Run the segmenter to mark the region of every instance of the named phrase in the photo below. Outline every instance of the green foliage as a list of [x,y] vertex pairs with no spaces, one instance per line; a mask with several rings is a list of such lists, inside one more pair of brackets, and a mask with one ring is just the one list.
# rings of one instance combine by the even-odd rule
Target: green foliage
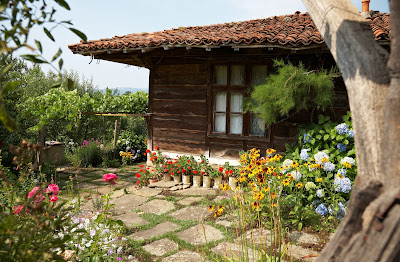
[[146,160],[146,156],[144,154],[146,150],[147,146],[146,141],[147,143],[147,135],[138,135],[135,133],[131,131],[124,131],[120,133],[119,138],[117,141],[117,150],[120,152],[131,152],[133,155],[133,157],[129,163],[134,162],[140,162]]
[[334,87],[333,78],[338,75],[332,70],[328,73],[326,70],[314,71],[310,71],[305,68],[301,62],[297,67],[291,64],[286,64],[281,60],[276,60],[274,65],[277,70],[277,74],[270,74],[266,80],[266,83],[255,87],[251,94],[251,98],[245,101],[245,107],[247,111],[250,111],[260,116],[264,120],[267,125],[271,125],[283,117],[288,117],[291,113],[312,108],[324,109],[332,105],[334,94]]
[[96,167],[101,165],[103,161],[102,156],[102,151],[97,142],[91,141],[87,141],[87,145],[85,142],[81,147],[78,147],[75,152],[75,153],[78,158],[80,162],[80,166],[87,167]]

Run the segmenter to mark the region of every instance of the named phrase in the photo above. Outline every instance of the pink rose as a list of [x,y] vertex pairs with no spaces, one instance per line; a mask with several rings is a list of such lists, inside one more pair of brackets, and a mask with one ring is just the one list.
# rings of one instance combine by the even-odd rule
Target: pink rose
[[55,195],[52,195],[50,198],[50,202],[56,202],[58,199],[59,198]]
[[17,207],[13,207],[14,211],[13,213],[16,214],[20,213],[22,209],[24,206],[20,205]]
[[[42,202],[45,198],[45,196],[44,198],[40,192],[39,195],[38,193],[33,201],[34,203],[38,203]],[[28,198],[32,198],[36,193],[39,188],[37,185],[36,187],[35,187],[29,192],[28,197]]]
[[60,190],[58,186],[54,184],[50,184],[47,189],[46,192],[48,193],[52,193],[54,195],[58,195],[59,191]]
[[113,184],[115,184],[115,180],[119,179],[118,178],[116,174],[110,173],[106,173],[108,174],[103,175],[103,181],[106,182]]

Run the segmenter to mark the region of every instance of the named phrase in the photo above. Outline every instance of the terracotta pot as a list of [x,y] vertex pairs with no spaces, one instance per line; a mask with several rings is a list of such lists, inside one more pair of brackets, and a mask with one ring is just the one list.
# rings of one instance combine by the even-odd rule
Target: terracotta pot
[[149,182],[150,184],[158,182],[158,179],[149,179]]
[[182,182],[182,178],[181,174],[177,175],[174,175],[173,178],[174,182],[177,183],[181,183]]
[[183,184],[190,185],[191,183],[190,175],[182,175]]
[[236,178],[234,177],[229,177],[229,185],[232,190],[235,190],[237,186]]
[[193,187],[199,188],[200,186],[201,188],[201,176],[197,175],[199,176],[193,176]]
[[163,176],[163,180],[166,181],[170,181],[172,178],[170,173],[168,172],[166,173],[164,173]]
[[206,175],[204,175],[203,178],[203,187],[206,188],[210,188],[211,186],[211,180],[210,176]]
[[218,176],[220,177],[217,177],[213,179],[214,181],[214,187],[215,189],[219,189],[220,187],[221,182],[222,184],[222,176]]

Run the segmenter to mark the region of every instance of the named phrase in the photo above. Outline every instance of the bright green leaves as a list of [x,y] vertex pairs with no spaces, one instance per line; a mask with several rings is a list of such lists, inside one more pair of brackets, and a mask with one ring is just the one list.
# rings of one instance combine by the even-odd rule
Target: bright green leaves
[[79,37],[85,42],[87,42],[87,36],[85,34],[78,30],[74,28],[68,28]]
[[[247,111],[253,112],[263,118],[266,124],[270,125],[285,117],[290,117],[291,114],[312,108],[324,109],[333,105],[334,90],[333,78],[337,76],[336,71],[332,70],[328,73],[326,70],[318,71],[311,71],[305,68],[301,63],[297,66],[290,64],[286,64],[282,61],[275,61],[275,66],[277,69],[277,74],[272,74],[267,77],[266,83],[255,87],[251,94],[251,98],[245,101],[245,107]],[[329,120],[326,116],[318,120],[321,124]]]

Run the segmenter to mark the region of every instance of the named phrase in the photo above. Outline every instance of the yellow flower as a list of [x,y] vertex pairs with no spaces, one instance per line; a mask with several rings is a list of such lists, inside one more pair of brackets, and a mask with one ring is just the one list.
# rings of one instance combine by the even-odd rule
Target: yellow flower
[[264,198],[264,194],[261,192],[255,191],[253,194],[253,199],[257,201],[259,201],[263,199]]
[[323,182],[323,179],[322,178],[318,178],[317,177],[316,182]]
[[347,162],[343,162],[343,166],[347,168],[351,168],[351,164]]
[[242,176],[239,177],[239,182],[243,182],[247,181],[247,178],[246,177],[242,175]]
[[252,207],[253,210],[259,211],[261,207],[261,204],[258,202],[253,202]]
[[215,205],[211,205],[208,210],[208,212],[210,212],[214,211],[214,209]]
[[297,184],[296,185],[299,189],[302,188],[303,184],[300,182]]
[[271,203],[272,207],[277,207],[277,203],[272,203],[272,205]]
[[226,183],[222,183],[221,185],[220,183],[220,188],[224,191],[226,191],[230,189],[230,186]]
[[329,159],[327,158],[323,158],[321,161],[321,163],[324,163],[329,162]]
[[270,194],[271,199],[275,199],[277,195],[276,193],[271,193],[271,196]]
[[284,179],[282,182],[282,183],[284,186],[288,186],[290,182],[289,179]]
[[268,187],[264,187],[263,189],[265,192],[269,192],[270,188]]
[[276,152],[276,151],[277,150],[270,148],[266,150],[267,155],[268,154],[272,154]]
[[343,179],[343,177],[341,173],[338,173],[337,176],[338,177],[342,179]]

